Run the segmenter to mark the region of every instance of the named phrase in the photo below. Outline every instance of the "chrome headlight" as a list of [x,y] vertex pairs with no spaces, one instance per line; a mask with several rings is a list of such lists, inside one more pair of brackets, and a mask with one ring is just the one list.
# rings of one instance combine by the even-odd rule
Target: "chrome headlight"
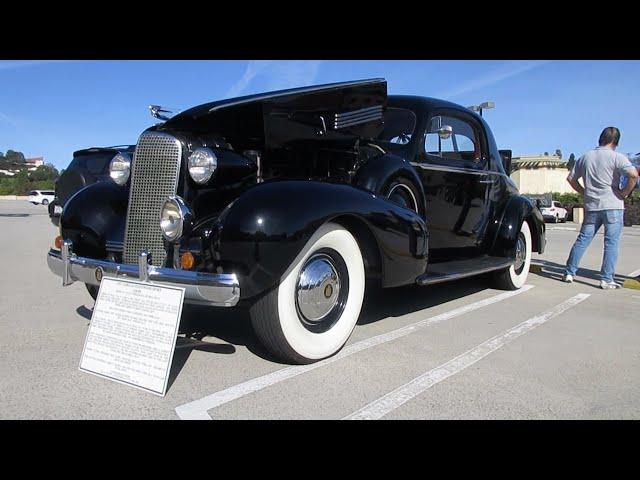
[[176,197],[170,197],[164,204],[161,212],[160,227],[164,238],[168,241],[172,242],[179,238],[182,234],[184,223],[184,212],[179,202]]
[[128,180],[130,175],[131,159],[129,155],[125,153],[117,153],[113,158],[110,163],[109,172],[110,176],[114,181],[117,184],[121,186],[125,184]]
[[190,235],[193,224],[194,217],[193,213],[180,196],[170,196],[165,202],[161,211],[160,226],[163,236],[167,241],[172,242],[177,241],[183,234]]
[[217,167],[217,157],[210,148],[198,148],[188,157],[188,169],[191,177],[197,184],[204,184],[212,177]]

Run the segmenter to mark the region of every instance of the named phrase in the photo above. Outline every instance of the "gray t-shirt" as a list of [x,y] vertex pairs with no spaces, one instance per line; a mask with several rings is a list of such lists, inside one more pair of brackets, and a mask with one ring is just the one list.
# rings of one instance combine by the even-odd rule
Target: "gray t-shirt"
[[633,166],[626,156],[607,147],[599,147],[586,153],[576,161],[570,174],[571,178],[575,180],[582,178],[585,187],[584,200],[585,211],[594,211],[612,209],[624,209],[624,201],[618,198],[614,193],[612,187],[619,187],[621,174],[626,174],[625,170]]

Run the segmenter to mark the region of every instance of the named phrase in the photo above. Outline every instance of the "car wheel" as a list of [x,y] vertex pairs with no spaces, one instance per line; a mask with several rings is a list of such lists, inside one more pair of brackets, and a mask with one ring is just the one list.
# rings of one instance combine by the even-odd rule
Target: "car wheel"
[[531,242],[531,235],[529,226],[527,222],[523,221],[521,228],[516,241],[516,248],[515,263],[507,269],[494,273],[494,280],[497,288],[508,290],[517,290],[523,286],[527,278],[529,271],[532,253]]
[[96,301],[98,295],[99,287],[94,285],[89,284],[85,284],[87,290],[95,302],[95,299]]
[[311,363],[333,355],[342,348],[350,336],[357,322],[363,302],[365,287],[364,261],[357,242],[351,233],[339,225],[328,223],[319,228],[281,278],[278,286],[263,296],[250,307],[250,316],[255,331],[262,344],[273,354],[284,361],[300,364]]
[[387,188],[386,193],[386,197],[393,202],[401,206],[414,211],[420,214],[420,208],[419,204],[420,192],[411,181],[403,177],[398,177],[391,182]]
[[49,203],[50,202],[46,199],[45,198],[42,202],[42,205],[47,206]]

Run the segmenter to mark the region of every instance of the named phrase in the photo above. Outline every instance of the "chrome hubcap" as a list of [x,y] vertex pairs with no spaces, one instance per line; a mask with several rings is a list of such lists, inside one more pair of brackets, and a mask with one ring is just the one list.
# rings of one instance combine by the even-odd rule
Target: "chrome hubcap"
[[298,311],[302,319],[312,323],[318,323],[330,313],[338,303],[340,291],[340,281],[338,272],[330,256],[320,253],[311,256],[303,266],[298,277],[296,288],[296,302]]
[[523,267],[525,263],[526,259],[526,244],[523,233],[520,233],[517,240],[516,246],[516,250],[514,267],[515,271],[519,274]]

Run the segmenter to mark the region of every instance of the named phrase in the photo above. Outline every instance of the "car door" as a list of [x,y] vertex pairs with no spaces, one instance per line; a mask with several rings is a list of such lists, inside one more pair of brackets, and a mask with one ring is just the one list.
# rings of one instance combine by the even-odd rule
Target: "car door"
[[477,256],[482,253],[480,247],[486,225],[486,204],[492,178],[487,169],[487,142],[480,123],[471,116],[456,110],[437,110],[428,118],[423,141],[415,164],[419,173],[425,192],[427,207],[426,215],[430,234],[430,259],[434,262]]

